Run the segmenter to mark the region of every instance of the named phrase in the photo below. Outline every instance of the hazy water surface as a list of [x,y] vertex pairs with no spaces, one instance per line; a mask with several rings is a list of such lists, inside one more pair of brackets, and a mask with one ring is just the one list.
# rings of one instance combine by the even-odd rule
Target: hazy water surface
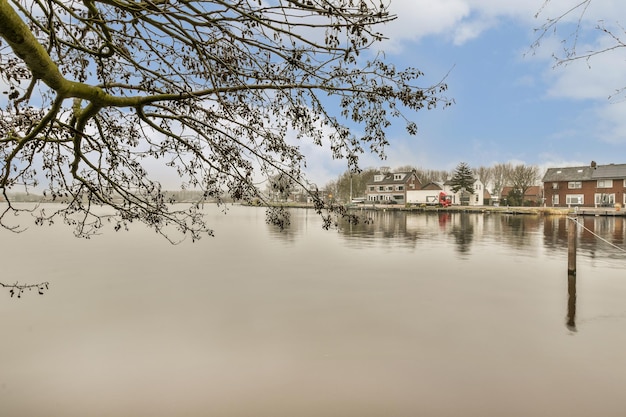
[[364,214],[365,221],[353,226],[339,222],[334,230],[322,231],[320,219],[311,211],[294,209],[292,223],[283,233],[265,224],[264,209],[233,206],[227,215],[207,209],[217,237],[173,246],[137,224],[129,233],[111,231],[90,240],[77,240],[65,226],[34,228],[18,236],[1,230],[2,282],[51,282],[46,295],[28,294],[19,301],[0,291],[0,416],[286,416],[623,416],[626,409],[626,259],[623,252],[595,238],[594,232],[623,249],[625,233],[622,218],[587,218],[580,232],[575,300],[568,295],[566,219],[560,218],[455,214],[432,215],[385,212]]

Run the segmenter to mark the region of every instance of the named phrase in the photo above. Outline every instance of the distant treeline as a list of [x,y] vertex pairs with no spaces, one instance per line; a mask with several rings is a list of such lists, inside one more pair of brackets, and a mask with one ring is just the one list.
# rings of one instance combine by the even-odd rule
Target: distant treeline
[[[387,167],[365,169],[358,173],[345,172],[336,179],[326,184],[324,188],[326,192],[335,196],[339,201],[348,201],[350,197],[364,197],[367,183],[373,181],[374,175],[383,172],[410,172],[415,171],[421,183],[425,185],[431,182],[438,182],[443,183],[452,177],[453,171],[425,169],[410,165],[406,165],[391,169]],[[540,184],[541,172],[538,166],[531,165],[504,163],[497,163],[488,167],[483,166],[471,168],[476,178],[480,180],[493,196],[501,196],[504,187],[511,187],[523,197],[529,187]]]
[[[41,203],[62,202],[66,202],[69,196],[60,195],[52,196],[48,193],[42,194],[21,192],[23,193],[7,193],[8,198],[13,202],[28,202]],[[163,192],[165,200],[172,203],[181,203],[205,201],[206,202],[213,202],[215,199],[203,199],[204,194],[202,191],[188,190],[182,190],[178,191],[165,191]],[[3,196],[0,196],[0,202],[4,201]]]

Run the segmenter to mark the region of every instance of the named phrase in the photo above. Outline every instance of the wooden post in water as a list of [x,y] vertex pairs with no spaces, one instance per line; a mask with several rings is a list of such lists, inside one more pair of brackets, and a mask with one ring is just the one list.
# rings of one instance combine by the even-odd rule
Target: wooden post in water
[[566,325],[569,330],[575,332],[576,330],[576,276],[568,273],[568,304]]
[[568,275],[576,275],[576,260],[577,228],[577,218],[567,218],[571,221],[568,226]]

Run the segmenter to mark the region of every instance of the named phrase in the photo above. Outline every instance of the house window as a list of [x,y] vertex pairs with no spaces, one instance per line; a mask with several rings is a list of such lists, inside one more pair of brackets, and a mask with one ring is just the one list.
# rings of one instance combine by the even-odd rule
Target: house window
[[378,189],[379,192],[383,192],[384,191],[384,187],[383,186],[379,186]]
[[578,189],[582,188],[582,182],[580,181],[571,181],[569,182],[568,183],[568,189]]
[[369,189],[369,191],[373,191],[371,192],[375,191],[375,187],[374,186],[370,186]]
[[374,177],[374,181],[377,182],[383,181],[384,177],[384,175],[375,175]]
[[[415,184],[414,183],[410,183],[409,186],[412,190],[413,189],[415,188]],[[626,185],[626,181],[625,179],[625,183]]]
[[613,180],[611,179],[607,180],[598,180],[597,183],[597,188],[612,188],[613,186]]
[[568,206],[571,205],[580,205],[584,204],[584,195],[582,194],[574,194],[572,195],[566,195],[566,203]]
[[557,194],[558,195],[553,195],[552,198],[552,205],[554,206],[558,206],[559,204],[559,195]]
[[400,180],[404,177],[403,176],[402,174],[394,174],[394,180]]
[[387,186],[387,191],[393,191],[394,187],[392,186]]
[[554,190],[558,190],[559,188],[559,184],[557,182],[553,182],[555,183],[552,183],[552,189]]
[[614,205],[615,203],[615,194],[597,193],[594,196],[594,202],[596,207],[600,206],[601,207],[609,207]]
[[404,186],[398,186],[397,189],[399,191],[403,191],[404,190]]

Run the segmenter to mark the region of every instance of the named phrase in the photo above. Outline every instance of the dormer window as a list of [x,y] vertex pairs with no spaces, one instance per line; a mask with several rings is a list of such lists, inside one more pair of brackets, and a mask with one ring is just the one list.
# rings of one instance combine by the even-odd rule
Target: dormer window
[[402,180],[403,176],[403,174],[394,174],[394,181],[397,181]]

